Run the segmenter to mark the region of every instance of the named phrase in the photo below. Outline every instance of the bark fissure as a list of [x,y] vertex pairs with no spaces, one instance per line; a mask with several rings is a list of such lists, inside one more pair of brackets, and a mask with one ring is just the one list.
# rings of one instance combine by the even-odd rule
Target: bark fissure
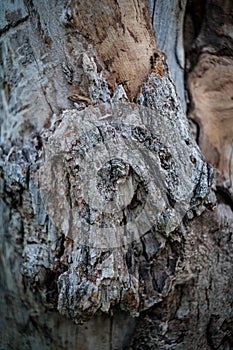
[[29,15],[28,15],[23,18],[21,18],[16,21],[11,23],[2,29],[0,29],[0,35],[4,35],[2,34],[9,32],[10,28],[14,28],[17,29],[17,27],[24,23],[28,21]]

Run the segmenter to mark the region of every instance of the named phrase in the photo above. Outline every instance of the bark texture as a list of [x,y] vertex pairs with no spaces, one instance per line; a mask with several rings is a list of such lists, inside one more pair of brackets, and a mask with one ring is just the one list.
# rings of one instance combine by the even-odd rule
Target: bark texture
[[[170,233],[176,229],[188,211],[192,211],[206,197],[211,179],[211,170],[203,161],[188,132],[187,124],[180,110],[174,88],[167,76],[161,79],[152,74],[143,87],[141,99],[145,100],[139,108],[126,102],[120,103],[112,101],[111,105],[106,104],[95,107],[88,107],[81,111],[64,111],[60,125],[47,137],[47,145],[44,141],[45,163],[41,165],[40,184],[44,204],[50,217],[64,236],[66,241],[60,261],[63,261],[67,271],[59,277],[58,310],[78,322],[87,319],[99,310],[108,312],[113,305],[119,305],[121,309],[129,311],[133,317],[161,301],[169,292],[175,282],[180,260],[178,248],[181,238],[177,233],[170,237]],[[163,98],[167,90],[171,103],[165,107]],[[162,119],[157,110],[162,108],[164,115]],[[167,260],[167,267],[163,266],[162,262]],[[161,90],[155,87],[164,84]],[[31,261],[30,250],[28,260]],[[144,271],[147,265],[148,272]]]
[[167,56],[168,63],[172,78],[176,85],[177,92],[181,102],[184,111],[186,111],[186,104],[184,84],[184,79],[185,59],[183,39],[184,35],[184,19],[187,0],[177,0],[171,1],[155,0],[147,0],[149,11],[150,11],[151,19],[154,29],[156,40],[157,48],[165,53]]
[[[214,191],[209,191],[213,178],[212,168],[205,161],[192,137],[173,83],[170,77],[166,60],[167,55],[184,107],[184,88],[183,81],[184,55],[182,22],[184,17],[186,2],[148,2],[158,44],[165,54],[157,51],[145,1],[104,1],[97,2],[58,2],[32,1],[4,2],[1,6],[1,154],[0,169],[1,217],[0,297],[4,302],[1,308],[1,344],[4,349],[217,349],[232,349],[232,229],[232,154],[229,150],[231,121],[230,85],[231,41],[225,38],[229,51],[214,52],[214,57],[199,50],[200,57],[192,55],[192,46],[198,35],[193,28],[184,40],[190,72],[188,85],[194,108],[189,109],[203,128],[203,134],[198,140],[207,157],[220,170],[215,189],[218,200],[217,207],[212,211],[216,200]],[[202,23],[203,45],[207,45],[205,34],[210,25],[201,4],[196,2],[198,10],[193,19],[192,10],[193,2],[188,2],[186,21]],[[212,88],[213,70],[212,61],[224,76],[214,95],[216,102],[213,108],[206,93],[204,106],[199,92]],[[226,124],[221,122],[211,134],[210,121],[219,122],[223,107]],[[230,5],[224,1],[224,21],[230,26]],[[216,163],[210,151],[210,144],[216,147],[220,159]],[[218,93],[222,83],[226,94],[227,107]],[[206,1],[215,14],[218,8],[214,2]],[[169,20],[168,31],[162,29]],[[210,45],[214,45],[218,31]]]
[[[208,161],[215,165],[215,184],[213,188],[218,199],[216,208],[213,212],[207,211],[200,218],[196,218],[190,223],[184,222],[184,229],[186,233],[185,250],[191,262],[191,270],[195,277],[177,288],[165,301],[151,310],[145,317],[141,318],[137,330],[138,334],[132,343],[132,349],[232,349],[233,345],[232,310],[232,281],[231,277],[232,261],[232,226],[233,222],[232,205],[232,137],[233,133],[232,120],[231,86],[232,76],[231,62],[232,58],[232,7],[230,2],[208,1],[188,1],[185,16],[184,39],[184,47],[186,55],[186,78],[189,96],[188,105],[189,116],[193,122],[192,127],[195,136]],[[158,21],[156,25],[162,29],[165,26]],[[172,2],[174,6],[179,6],[178,2]],[[152,8],[156,9],[157,0]]]

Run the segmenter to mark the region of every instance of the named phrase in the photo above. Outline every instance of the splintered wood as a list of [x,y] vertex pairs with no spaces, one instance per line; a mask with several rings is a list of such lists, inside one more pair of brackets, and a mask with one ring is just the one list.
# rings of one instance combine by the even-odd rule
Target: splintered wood
[[156,50],[154,35],[145,1],[122,0],[116,1],[106,0],[100,1],[90,0],[87,7],[86,1],[72,1],[71,5],[73,18],[73,25],[88,41],[94,45],[101,64],[107,71],[107,81],[114,92],[118,84],[123,84],[129,98],[132,99],[136,97],[142,84],[146,79],[150,71],[150,59]]

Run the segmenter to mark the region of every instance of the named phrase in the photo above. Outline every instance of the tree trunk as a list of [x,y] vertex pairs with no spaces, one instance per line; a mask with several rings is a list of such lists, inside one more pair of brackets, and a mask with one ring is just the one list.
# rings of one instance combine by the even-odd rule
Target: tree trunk
[[[159,1],[65,1],[52,2],[27,0],[15,2],[2,1],[1,9],[1,161],[1,220],[1,258],[1,345],[6,349],[233,349],[232,270],[233,191],[232,182],[233,145],[232,92],[232,7],[228,1],[220,4],[218,0],[165,2]],[[214,182],[212,167],[206,163],[192,135],[184,113],[186,109],[196,140],[209,163],[216,168]]]

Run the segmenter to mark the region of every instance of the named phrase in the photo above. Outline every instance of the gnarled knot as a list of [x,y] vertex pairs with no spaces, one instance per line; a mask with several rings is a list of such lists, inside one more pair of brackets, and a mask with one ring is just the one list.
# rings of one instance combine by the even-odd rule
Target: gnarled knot
[[102,167],[97,171],[97,187],[101,195],[105,201],[109,201],[113,211],[116,207],[118,210],[123,209],[130,203],[136,190],[133,179],[133,172],[129,164],[123,160],[119,158],[114,158],[104,163]]

